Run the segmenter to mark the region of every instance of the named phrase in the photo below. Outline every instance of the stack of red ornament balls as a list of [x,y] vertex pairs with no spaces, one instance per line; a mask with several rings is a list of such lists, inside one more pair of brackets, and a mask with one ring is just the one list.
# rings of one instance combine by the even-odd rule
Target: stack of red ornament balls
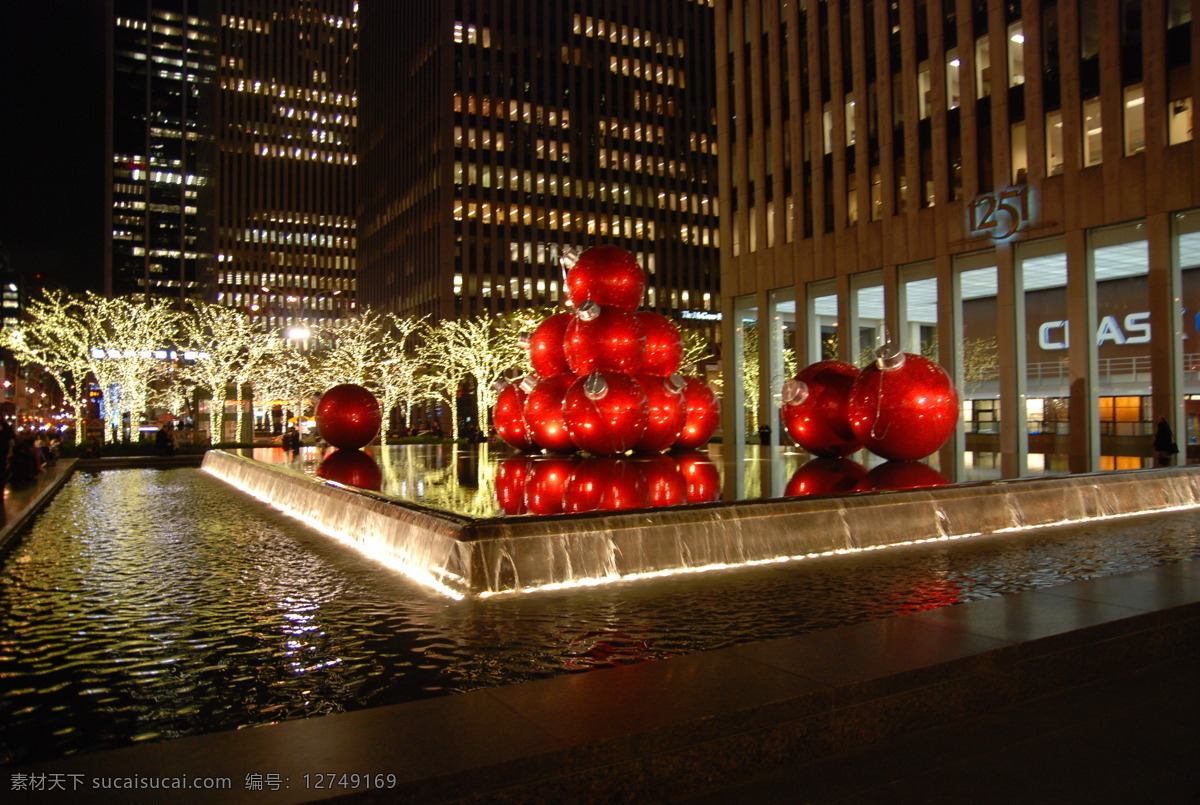
[[819,457],[840,458],[864,448],[890,461],[917,461],[939,450],[954,430],[959,414],[959,397],[947,372],[927,358],[886,347],[878,351],[878,360],[861,370],[841,361],[822,361],[808,366],[783,387],[783,419],[787,430],[797,445]]
[[566,277],[567,296],[573,311],[554,314],[541,323],[528,340],[534,374],[501,390],[492,415],[498,435],[514,448],[564,453],[579,450],[598,456],[615,456],[629,451],[658,452],[671,448],[696,448],[708,442],[720,422],[716,396],[701,379],[678,375],[683,349],[681,334],[672,320],[653,311],[638,311],[645,287],[645,276],[634,255],[619,247],[606,245],[589,248],[569,267]]

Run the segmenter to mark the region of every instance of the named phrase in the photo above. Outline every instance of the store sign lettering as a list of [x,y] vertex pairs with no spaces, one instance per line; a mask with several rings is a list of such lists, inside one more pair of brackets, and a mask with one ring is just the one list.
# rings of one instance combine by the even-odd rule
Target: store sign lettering
[[973,236],[989,236],[997,241],[1007,239],[1028,226],[1031,220],[1030,189],[1023,185],[980,195],[967,204],[968,218],[968,233]]
[[[1109,315],[1102,318],[1097,329],[1097,347],[1111,342],[1118,345],[1150,343],[1151,339],[1150,312],[1129,313],[1120,322],[1116,316]],[[1069,344],[1068,322],[1064,320],[1043,322],[1038,328],[1038,343],[1042,350],[1063,350],[1068,348]]]

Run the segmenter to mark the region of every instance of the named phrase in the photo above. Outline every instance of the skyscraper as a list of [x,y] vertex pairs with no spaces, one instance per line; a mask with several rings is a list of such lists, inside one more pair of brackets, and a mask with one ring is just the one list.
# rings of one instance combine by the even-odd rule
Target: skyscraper
[[363,4],[362,55],[361,300],[377,308],[448,318],[556,303],[562,291],[561,252],[609,242],[637,254],[649,277],[645,306],[677,317],[715,318],[719,307],[712,8],[694,0],[636,0],[587,4],[524,0],[503,4],[470,0],[451,3],[404,4],[373,0]]
[[356,237],[355,194],[357,107],[357,3],[352,0],[220,0],[217,22],[217,96],[215,105],[214,282],[216,300],[263,314],[279,327],[337,317],[354,306]]
[[108,240],[105,262],[105,292],[111,294],[167,296],[181,299],[202,293],[205,271],[211,256],[207,193],[211,185],[211,132],[204,104],[209,100],[216,60],[214,29],[200,0],[108,0],[108,139],[106,154],[110,155],[107,190]]

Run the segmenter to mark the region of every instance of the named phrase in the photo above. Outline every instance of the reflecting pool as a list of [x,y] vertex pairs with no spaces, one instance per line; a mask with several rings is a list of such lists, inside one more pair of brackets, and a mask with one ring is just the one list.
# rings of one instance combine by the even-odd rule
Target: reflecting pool
[[[1191,558],[1200,553],[1200,512],[1159,515],[863,554],[594,588],[457,602],[429,591],[196,469],[77,472],[0,567],[0,763],[25,763],[85,751],[394,703],[783,636]],[[431,457],[433,475],[421,480],[428,492],[466,471]]]

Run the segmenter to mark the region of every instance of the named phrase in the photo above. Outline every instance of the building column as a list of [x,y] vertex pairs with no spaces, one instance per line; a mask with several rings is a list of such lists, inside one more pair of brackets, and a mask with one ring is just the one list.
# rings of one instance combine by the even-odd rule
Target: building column
[[995,252],[997,267],[997,332],[999,369],[1001,478],[1019,477],[1027,472],[1028,454],[1026,395],[1025,316],[1023,300],[1023,280],[1018,262],[1014,258],[1015,247],[1010,243],[997,245]]
[[1073,228],[1065,233],[1067,264],[1067,316],[1069,324],[1068,367],[1070,395],[1069,411],[1070,429],[1068,444],[1068,462],[1071,473],[1093,472],[1099,469],[1100,443],[1098,402],[1096,396],[1096,379],[1098,370],[1096,336],[1096,316],[1094,270],[1091,263],[1086,231]]
[[1184,403],[1182,300],[1180,269],[1173,256],[1170,213],[1159,213],[1147,217],[1145,225],[1148,247],[1148,282],[1152,339],[1150,343],[1152,383],[1150,419],[1156,424],[1158,416],[1166,417],[1182,451],[1176,462],[1186,464],[1186,411]]

